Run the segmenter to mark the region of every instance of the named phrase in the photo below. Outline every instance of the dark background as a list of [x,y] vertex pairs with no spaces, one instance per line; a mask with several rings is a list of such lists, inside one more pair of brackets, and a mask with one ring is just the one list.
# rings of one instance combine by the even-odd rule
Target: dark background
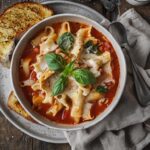
[[[3,115],[0,112],[0,150],[69,150],[71,149],[69,145],[70,144],[55,144],[43,142],[35,139],[26,135],[17,129],[5,119]],[[121,14],[130,8],[134,7],[146,20],[150,22],[150,3],[149,5],[141,6],[133,6],[129,4],[124,0],[122,0],[121,3],[120,8]],[[106,16],[106,12],[102,5],[101,6],[100,0],[72,0],[72,1],[84,4],[91,7],[101,13],[105,16]],[[18,1],[20,0],[17,0],[0,0],[0,10],[1,12],[3,7],[4,9],[4,1],[5,1],[5,4],[9,5]],[[150,144],[144,149],[145,150],[150,150]],[[41,1],[39,0],[34,0],[37,1]]]

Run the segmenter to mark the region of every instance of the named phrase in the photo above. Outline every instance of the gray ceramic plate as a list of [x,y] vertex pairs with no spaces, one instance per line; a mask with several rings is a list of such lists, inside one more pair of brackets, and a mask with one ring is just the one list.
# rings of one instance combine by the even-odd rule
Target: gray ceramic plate
[[[0,109],[1,111],[4,115],[12,124],[23,132],[37,139],[48,142],[57,143],[67,143],[66,139],[63,132],[51,129],[48,128],[38,124],[34,124],[34,123],[28,121],[9,109],[7,106],[7,98],[9,94],[12,89],[12,87],[10,84],[10,71],[7,69],[0,65],[0,82],[1,80],[0,87]],[[67,1],[51,1],[49,2],[44,2],[43,4],[53,9],[55,14],[68,13],[79,14],[90,18],[98,22],[99,23],[101,23],[104,18],[102,15],[92,9],[89,8],[83,5]]]

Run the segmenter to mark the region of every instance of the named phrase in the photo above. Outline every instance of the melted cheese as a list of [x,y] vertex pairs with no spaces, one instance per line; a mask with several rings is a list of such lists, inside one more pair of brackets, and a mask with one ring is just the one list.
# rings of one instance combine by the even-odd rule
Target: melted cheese
[[99,65],[97,63],[94,59],[88,59],[86,62],[86,63],[90,68],[90,70],[94,75],[96,77],[100,76]]
[[105,51],[107,52],[101,53],[103,54],[96,56],[98,55],[92,54],[85,54],[81,57],[83,57],[83,62],[89,66],[90,67],[90,71],[94,74],[95,77],[97,77],[101,75],[99,69],[101,66],[111,61],[111,57],[109,52]]

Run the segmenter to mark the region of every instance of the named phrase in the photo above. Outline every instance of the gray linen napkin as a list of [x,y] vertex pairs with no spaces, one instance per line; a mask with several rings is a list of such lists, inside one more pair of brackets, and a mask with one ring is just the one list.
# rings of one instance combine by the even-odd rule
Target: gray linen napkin
[[[88,129],[81,130],[75,131],[65,132],[66,137],[68,141],[71,146],[72,150],[140,150],[150,142],[150,133],[145,128],[142,123],[150,117],[150,105],[146,107],[141,107],[137,101],[136,93],[135,92],[133,80],[132,71],[128,57],[124,51],[125,57],[126,55],[127,67],[128,73],[126,86],[124,92],[120,101],[115,110],[102,121],[94,126]],[[150,63],[146,64],[150,50],[150,25],[133,9],[131,9],[126,12],[118,19],[127,29],[128,39],[131,44],[136,40],[137,40],[136,44],[132,51],[135,57],[135,60],[143,77],[150,87]]]

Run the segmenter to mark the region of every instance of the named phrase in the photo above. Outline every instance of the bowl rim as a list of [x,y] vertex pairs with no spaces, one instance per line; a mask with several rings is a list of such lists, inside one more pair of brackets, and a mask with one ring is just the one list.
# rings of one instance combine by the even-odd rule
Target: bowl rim
[[[85,129],[95,125],[101,121],[109,115],[113,110],[116,106],[120,100],[122,94],[125,87],[126,80],[127,76],[126,61],[123,53],[118,43],[117,42],[109,32],[101,25],[95,21],[93,21],[93,20],[81,15],[67,13],[65,14],[60,14],[53,16],[47,18],[39,22],[33,26],[26,32],[24,34],[16,46],[12,56],[12,58],[10,70],[11,81],[15,95],[22,106],[31,116],[36,121],[41,124],[49,128],[65,131],[70,131],[82,129]],[[111,43],[111,45],[114,41],[117,47],[118,48],[114,48],[116,53],[116,49],[120,49],[121,60],[120,58],[118,58],[119,62],[119,66],[120,64],[120,59],[122,62],[123,67],[124,71],[124,74],[122,74],[123,81],[121,81],[123,85],[120,85],[121,86],[119,90],[120,90],[120,93],[118,93],[117,98],[113,99],[110,105],[100,114],[95,118],[92,120],[82,123],[70,125],[66,124],[54,123],[58,125],[59,126],[52,126],[42,121],[37,117],[34,116],[36,115],[31,112],[34,112],[35,114],[35,111],[31,109],[30,111],[23,103],[22,100],[18,95],[19,95],[17,90],[14,84],[14,77],[13,72],[14,62],[15,64],[14,58],[17,53],[17,49],[19,48],[20,44],[22,44],[22,40],[27,37],[29,33],[36,28],[37,28],[43,23],[47,21],[53,20],[61,18],[62,17],[71,17],[83,19],[84,21],[89,22],[91,22],[86,24],[94,24],[94,28],[96,28],[95,26],[99,27],[100,28],[98,31],[105,35],[109,40]],[[121,73],[120,71],[119,82],[117,89],[118,90],[119,85],[120,83]],[[47,119],[49,122],[53,122],[54,121],[51,121]],[[64,127],[65,125],[70,126],[68,127]],[[107,36],[103,33],[105,32],[107,35]],[[43,115],[38,114],[41,116]],[[58,22],[60,22],[59,20]],[[76,20],[75,22],[77,22]],[[109,35],[109,39],[108,37]],[[111,41],[110,39],[111,37]],[[98,117],[99,115],[99,119]],[[119,53],[119,50],[118,51]],[[120,70],[121,72],[121,69]],[[115,95],[116,97],[116,94]],[[61,126],[63,127],[60,127]]]

